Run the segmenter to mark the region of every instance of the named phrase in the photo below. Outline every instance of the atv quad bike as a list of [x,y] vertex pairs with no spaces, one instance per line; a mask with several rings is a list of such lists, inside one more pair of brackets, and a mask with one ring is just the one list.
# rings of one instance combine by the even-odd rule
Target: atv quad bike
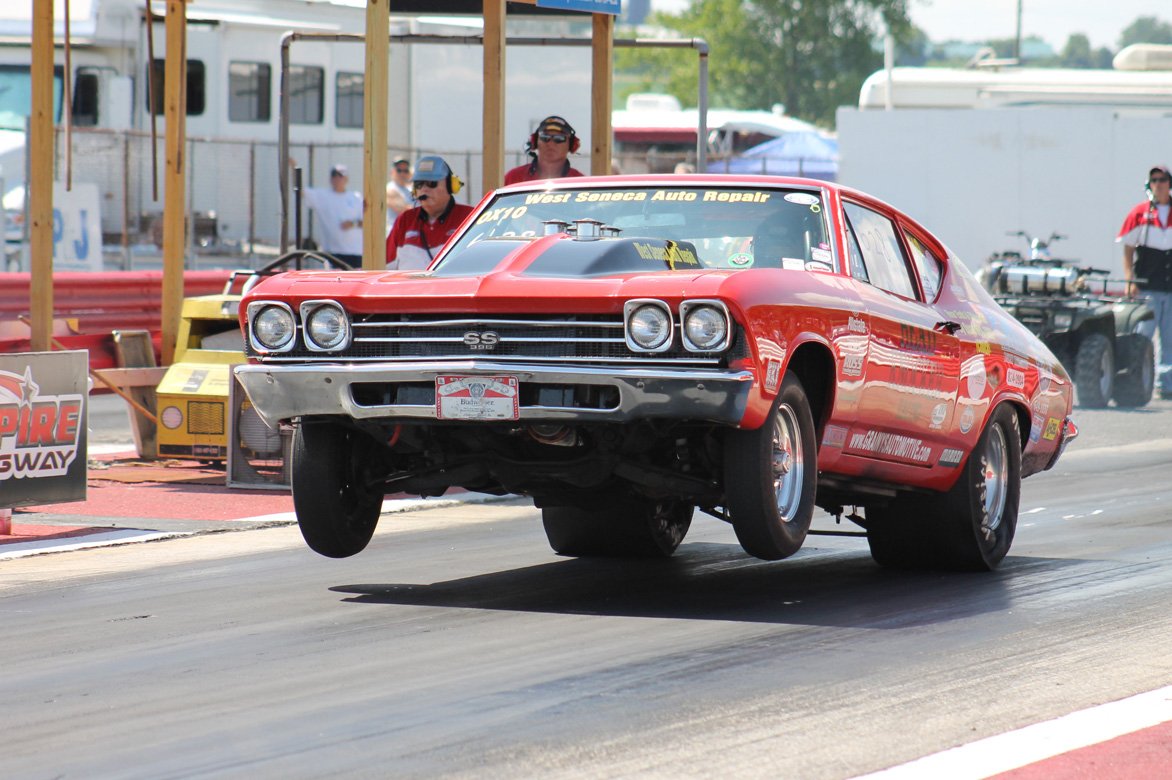
[[1112,399],[1119,408],[1144,407],[1152,398],[1155,374],[1153,339],[1155,315],[1142,300],[1125,295],[1127,285],[1108,278],[1107,270],[1076,266],[1072,261],[1056,259],[1050,256],[1049,244],[1065,236],[1053,233],[1047,241],[1019,231],[1009,234],[1024,236],[1031,244],[1028,258],[1013,250],[994,254],[980,276],[999,304],[1041,338],[1065,366],[1075,381],[1077,403],[1084,408],[1105,408]]

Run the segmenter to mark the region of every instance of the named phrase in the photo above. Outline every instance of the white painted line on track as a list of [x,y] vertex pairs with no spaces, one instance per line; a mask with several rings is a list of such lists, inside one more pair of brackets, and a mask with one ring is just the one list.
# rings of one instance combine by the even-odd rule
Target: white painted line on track
[[192,536],[194,532],[167,532],[133,529],[118,529],[73,537],[50,539],[39,539],[26,542],[13,542],[0,545],[0,560],[7,560],[41,554],[62,552],[127,543],[134,543],[181,537]]
[[957,747],[884,770],[859,777],[854,780],[936,780],[947,777],[951,780],[979,780],[1075,750],[1104,742],[1172,720],[1172,685],[1121,700],[1101,705]]

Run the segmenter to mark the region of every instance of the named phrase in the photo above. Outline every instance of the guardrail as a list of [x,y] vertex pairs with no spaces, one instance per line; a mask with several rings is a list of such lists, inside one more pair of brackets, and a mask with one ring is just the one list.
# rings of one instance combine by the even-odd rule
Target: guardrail
[[[145,330],[151,333],[158,359],[162,312],[162,271],[122,271],[118,272],[60,272],[53,275],[54,336],[64,348],[90,350],[90,368],[101,369],[115,366],[111,336],[113,330]],[[30,348],[28,322],[31,316],[31,275],[27,273],[0,273],[0,352],[27,352]],[[231,269],[184,272],[184,293],[186,297],[221,293],[231,274]]]

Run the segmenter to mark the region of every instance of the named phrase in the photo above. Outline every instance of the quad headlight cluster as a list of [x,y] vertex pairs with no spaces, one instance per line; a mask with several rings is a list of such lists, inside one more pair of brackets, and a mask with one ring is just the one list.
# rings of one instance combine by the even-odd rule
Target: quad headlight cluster
[[[249,338],[253,349],[262,353],[290,352],[296,346],[298,329],[297,320],[291,307],[283,302],[257,301],[248,305]],[[347,348],[351,339],[350,321],[346,313],[336,302],[327,299],[302,302],[299,307],[301,327],[306,348],[311,351],[332,352]]]
[[[731,340],[731,320],[725,303],[717,300],[688,300],[681,303],[678,313],[683,348],[692,352],[717,352],[727,348]],[[675,326],[672,309],[665,302],[654,299],[637,299],[626,302],[624,307],[625,339],[631,351],[655,353],[667,352],[673,346]]]

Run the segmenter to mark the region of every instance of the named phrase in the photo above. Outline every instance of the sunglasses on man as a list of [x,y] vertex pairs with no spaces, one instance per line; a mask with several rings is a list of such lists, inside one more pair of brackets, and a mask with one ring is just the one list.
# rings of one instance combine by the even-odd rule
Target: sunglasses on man
[[431,188],[436,188],[439,184],[439,180],[426,180],[422,181],[418,181],[414,182],[416,187]]
[[410,173],[410,168],[404,167],[396,167],[395,170],[398,173],[404,173],[402,174]]
[[564,134],[551,134],[543,133],[538,136],[540,141],[545,142],[551,142],[559,144],[564,143],[568,140],[567,136]]
[[1152,184],[1168,183],[1168,182],[1172,181],[1169,177],[1163,176],[1158,176],[1149,178],[1149,183]]

